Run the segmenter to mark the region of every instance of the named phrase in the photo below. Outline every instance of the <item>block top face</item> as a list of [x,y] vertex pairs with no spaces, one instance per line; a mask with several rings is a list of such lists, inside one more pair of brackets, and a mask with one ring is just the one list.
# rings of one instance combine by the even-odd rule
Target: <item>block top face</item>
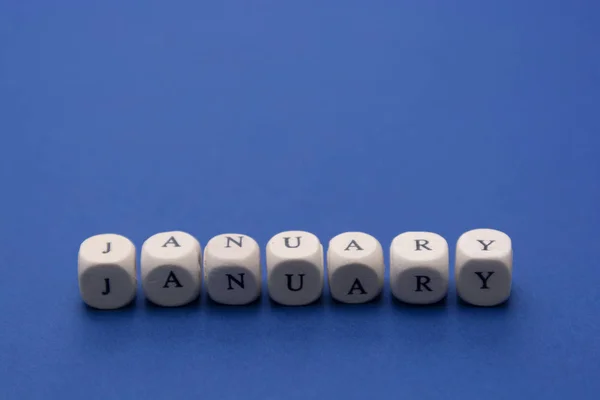
[[347,259],[352,259],[359,260],[377,254],[381,249],[380,243],[372,236],[368,234],[360,232],[346,232],[338,235],[331,239],[329,243],[329,252],[335,253],[341,257]]
[[430,232],[405,232],[395,237],[391,245],[391,258],[396,259],[399,257],[406,260],[417,261],[428,261],[433,259],[437,259],[441,257],[447,257],[448,253],[448,243],[443,237],[438,234]]
[[287,232],[282,232],[272,237],[267,246],[268,252],[278,257],[287,259],[302,258],[313,256],[315,253],[320,252],[322,248],[319,240],[314,234],[303,231],[285,231]]
[[175,258],[179,258],[194,255],[200,251],[199,243],[195,238],[186,232],[178,231],[169,231],[155,234],[146,240],[143,245],[142,250],[146,255],[150,256],[154,259],[170,260]]
[[225,261],[236,261],[241,259],[245,259],[254,255],[260,250],[256,241],[250,237],[246,235],[235,233],[217,235],[208,241],[205,247],[205,249],[210,251],[210,256]]
[[492,229],[475,229],[464,233],[458,240],[457,245],[458,251],[471,258],[500,258],[512,255],[512,242],[509,236],[500,231]]
[[116,234],[99,234],[86,239],[81,243],[79,251],[79,260],[86,263],[107,264],[117,264],[126,260],[135,254],[135,245],[126,237]]

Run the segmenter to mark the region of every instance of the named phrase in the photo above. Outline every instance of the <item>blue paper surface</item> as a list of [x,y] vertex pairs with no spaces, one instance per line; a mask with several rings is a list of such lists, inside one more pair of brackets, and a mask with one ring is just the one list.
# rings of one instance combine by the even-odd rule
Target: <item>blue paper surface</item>
[[[599,3],[590,1],[353,1],[159,2],[4,1],[0,5],[0,173],[2,192],[0,206],[0,397],[4,399],[343,399],[597,399],[600,389],[600,307],[598,253],[600,234],[600,102]],[[359,306],[334,305],[326,291],[321,303],[300,309],[273,306],[264,291],[261,303],[250,307],[218,307],[204,299],[182,309],[162,309],[147,305],[140,290],[135,306],[117,312],[92,312],[82,305],[77,286],[77,249],[91,235],[108,232],[126,235],[139,246],[153,233],[177,229],[192,233],[203,245],[214,235],[233,231],[253,236],[262,246],[279,231],[298,229],[314,232],[323,242],[344,231],[363,231],[378,237],[387,253],[391,240],[402,231],[422,230],[440,233],[450,244],[452,257],[459,234],[480,226],[503,230],[514,240],[514,292],[508,305],[491,309],[470,308],[457,302],[453,279],[446,303],[436,307],[411,307],[393,302],[388,285],[380,302]]]

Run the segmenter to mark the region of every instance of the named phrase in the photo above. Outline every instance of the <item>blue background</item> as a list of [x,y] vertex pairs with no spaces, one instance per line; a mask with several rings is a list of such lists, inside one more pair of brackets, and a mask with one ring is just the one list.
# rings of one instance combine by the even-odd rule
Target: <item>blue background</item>
[[[4,0],[0,4],[0,175],[2,187],[0,218],[0,397],[4,399],[106,398],[300,399],[345,399],[384,398],[420,399],[597,398],[600,391],[600,307],[598,253],[600,234],[600,45],[600,4],[596,1],[329,1],[105,2]],[[380,302],[359,306],[338,306],[325,293],[321,303],[300,309],[272,306],[264,292],[261,304],[249,307],[218,307],[205,300],[181,309],[161,309],[147,305],[141,291],[134,306],[118,312],[93,312],[83,307],[77,288],[76,259],[79,245],[87,236],[108,232],[122,233],[138,245],[155,232],[178,229],[193,233],[203,245],[214,235],[230,231],[249,234],[263,246],[273,234],[299,228],[313,232],[325,243],[337,233],[358,229],[378,237],[387,251],[394,236],[408,230],[431,230],[444,236],[453,248],[460,233],[479,226],[503,230],[514,240],[514,292],[508,305],[488,310],[469,307],[457,302],[453,280],[447,303],[436,307],[410,307],[392,302],[388,285]]]

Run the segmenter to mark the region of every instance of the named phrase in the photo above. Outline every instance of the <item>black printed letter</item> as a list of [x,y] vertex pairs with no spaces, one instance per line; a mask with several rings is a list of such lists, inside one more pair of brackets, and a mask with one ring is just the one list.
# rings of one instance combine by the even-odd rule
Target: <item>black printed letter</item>
[[171,236],[169,239],[162,247],[166,247],[170,244],[171,244],[175,247],[181,247],[174,237],[175,236]]
[[110,293],[110,283],[109,278],[105,278],[104,280],[105,282],[105,290],[100,294],[105,295],[106,295]]
[[488,285],[487,287],[487,283],[488,279],[495,273],[492,271],[490,272],[488,272],[486,277],[484,277],[482,272],[475,272],[475,273],[482,281],[482,287],[479,289],[489,289]]
[[245,273],[239,273],[238,275],[240,276],[240,280],[238,280],[235,278],[230,274],[226,274],[228,279],[228,289],[226,290],[233,290],[232,284],[232,280],[234,282],[243,289],[244,287],[244,277]]
[[486,244],[484,240],[477,240],[478,242],[482,244],[483,248],[482,250],[485,251],[489,251],[488,248],[491,244],[495,242],[495,240],[490,240],[489,243]]
[[428,282],[429,284],[431,280],[428,276],[415,276],[417,280],[417,287],[415,291],[417,292],[421,292],[423,291],[421,287],[426,287],[424,288],[428,291],[432,291],[432,289],[428,286]]
[[293,288],[292,285],[292,278],[293,274],[285,274],[285,275],[287,278],[287,286],[289,290],[294,291],[298,291],[302,289],[303,285],[303,277],[306,275],[304,274],[298,274],[300,277],[300,284],[298,288]]
[[291,248],[297,248],[300,246],[300,242],[301,236],[297,236],[299,237],[296,237],[296,242],[297,242],[295,246],[290,245],[290,237],[286,237],[284,238],[285,244],[286,247]]
[[167,280],[164,285],[163,288],[167,288],[171,287],[169,285],[170,283],[174,283],[176,285],[174,286],[178,288],[182,287],[182,286],[178,280],[173,272],[174,271],[170,271]]
[[367,294],[358,278],[356,278],[349,292],[348,291],[348,295],[353,295],[354,290],[359,290],[360,292],[360,294]]
[[345,251],[347,251],[352,247],[356,248],[357,251],[363,251],[364,249],[360,247],[356,241],[354,240],[352,240],[349,245],[345,248]]
[[110,252],[111,250],[111,242],[107,242],[107,246],[105,251],[104,251],[101,253],[106,254]]
[[424,239],[417,239],[416,241],[415,239],[416,245],[416,251],[421,251],[421,248],[431,251],[432,249],[426,246],[429,244],[429,241]]
[[231,242],[235,243],[238,247],[242,247],[242,244],[243,236],[239,236],[239,242],[238,242],[234,239],[228,236],[227,235],[226,240],[227,240],[225,248],[230,248],[230,242]]

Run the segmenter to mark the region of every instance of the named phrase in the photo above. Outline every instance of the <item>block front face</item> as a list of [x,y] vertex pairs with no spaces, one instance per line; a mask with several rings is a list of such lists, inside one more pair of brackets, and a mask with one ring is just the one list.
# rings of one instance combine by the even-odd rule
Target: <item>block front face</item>
[[309,232],[299,231],[288,231],[275,235],[269,242],[266,250],[267,258],[268,290],[272,300],[283,305],[304,305],[314,302],[321,296],[324,283],[324,271],[323,248],[317,237]]
[[201,263],[201,250],[200,243],[192,236],[184,232],[174,231],[158,233],[147,239],[142,246],[141,265],[142,284],[146,297],[155,304],[163,306],[179,306],[187,304],[199,296],[202,282]]
[[197,298],[200,290],[199,281],[199,277],[190,273],[188,268],[175,264],[167,264],[154,267],[143,277],[143,288],[148,299],[152,302],[157,305],[168,307],[173,307],[185,305]]
[[431,232],[407,232],[397,236],[392,242],[390,249],[390,282],[393,295],[398,299],[404,302],[414,304],[428,304],[435,303],[441,300],[447,295],[449,278],[449,250],[447,242],[442,236]]
[[511,275],[507,266],[503,262],[490,260],[472,260],[466,262],[460,270],[456,279],[457,283],[457,291],[460,297],[465,301],[471,304],[481,306],[492,306],[500,304],[504,302],[509,298],[511,291]]
[[512,272],[513,254],[511,238],[503,232],[491,229],[476,229],[464,233],[459,239],[457,243],[455,269],[455,276],[458,294],[465,302],[479,306],[494,306],[505,302],[510,296],[512,284]]
[[448,283],[447,275],[445,278],[438,270],[433,268],[416,266],[401,270],[393,276],[392,283],[393,293],[396,298],[404,302],[412,304],[430,304],[435,303],[441,300],[447,295]]
[[224,234],[213,237],[207,244],[204,253],[204,269],[205,279],[208,295],[215,301],[222,304],[240,305],[252,302],[260,296],[261,288],[260,248],[257,242],[249,236],[238,234]]
[[78,276],[80,293],[83,301],[91,307],[99,309],[116,309],[127,305],[134,299],[137,287],[136,268],[136,250],[134,244],[128,239],[120,235],[112,234],[101,234],[86,239],[80,246],[78,257]]
[[332,297],[338,301],[348,303],[362,303],[370,301],[382,292],[385,267],[381,244],[372,236],[361,232],[347,232],[339,235],[330,240],[327,254],[328,264],[329,287]]
[[383,287],[383,283],[378,274],[374,269],[364,264],[349,264],[340,267],[330,274],[329,282],[330,292],[333,298],[339,302],[355,304],[368,302],[372,300],[381,293]]
[[269,293],[272,299],[276,302],[283,305],[295,306],[306,305],[314,302],[321,296],[323,288],[323,268],[316,263],[303,260],[291,260],[289,261],[282,261],[272,268],[268,276],[268,281]]

